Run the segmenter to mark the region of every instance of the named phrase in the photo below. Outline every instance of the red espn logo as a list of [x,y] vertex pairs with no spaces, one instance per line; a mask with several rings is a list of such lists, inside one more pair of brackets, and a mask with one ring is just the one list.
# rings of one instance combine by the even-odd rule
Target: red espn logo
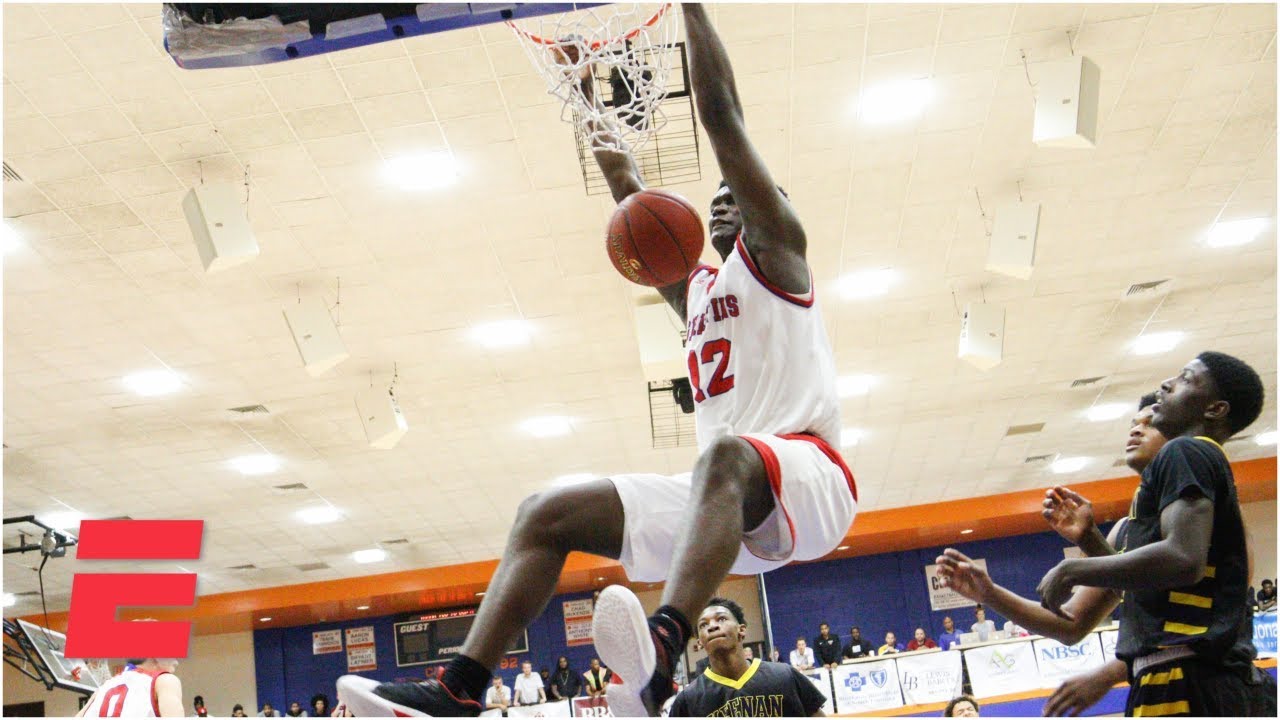
[[[83,658],[185,658],[188,654],[192,622],[182,621],[137,623],[116,620],[119,607],[192,607],[195,602],[197,577],[195,573],[75,573],[67,622],[65,656]],[[77,560],[193,560],[200,558],[203,528],[202,520],[132,520],[122,521],[86,520],[81,523],[77,546]]]

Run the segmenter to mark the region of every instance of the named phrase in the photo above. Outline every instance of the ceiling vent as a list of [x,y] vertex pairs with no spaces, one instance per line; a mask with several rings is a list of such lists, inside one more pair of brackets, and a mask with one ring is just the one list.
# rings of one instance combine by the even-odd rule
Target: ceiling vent
[[315,563],[310,563],[298,565],[297,564],[296,569],[303,572],[307,572],[328,569],[331,567],[327,563],[321,562],[317,562]]
[[1160,296],[1167,294],[1171,286],[1169,279],[1163,279],[1146,282],[1133,284],[1128,287],[1122,296],[1122,300],[1126,301]]
[[6,162],[3,162],[3,174],[4,182],[25,182],[15,169]]
[[379,544],[385,545],[402,544],[408,544],[409,540],[406,538],[395,538],[397,539],[387,540]]
[[272,491],[276,494],[285,494],[308,489],[307,485],[298,481],[297,483],[293,483],[273,486]]
[[254,564],[245,564],[226,568],[229,570],[238,571],[242,571],[255,570],[259,568]]
[[1093,377],[1081,378],[1071,381],[1070,388],[1088,387],[1097,383],[1104,379],[1107,376],[1097,376]]
[[1030,456],[1024,459],[1024,464],[1049,461],[1055,456],[1052,454],[1045,454],[1043,455]]
[[1036,433],[1040,432],[1046,424],[1044,422],[1011,426],[1006,431],[1006,437],[1020,435]]

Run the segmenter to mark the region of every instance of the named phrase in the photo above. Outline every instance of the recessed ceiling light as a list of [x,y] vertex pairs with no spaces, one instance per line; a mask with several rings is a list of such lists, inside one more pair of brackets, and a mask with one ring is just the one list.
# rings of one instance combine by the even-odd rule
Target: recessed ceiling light
[[60,530],[68,529],[73,530],[78,528],[80,524],[85,518],[85,514],[77,511],[72,510],[52,513],[45,515],[37,515],[38,520],[51,527]]
[[180,389],[182,385],[181,376],[170,370],[164,369],[135,372],[122,378],[124,385],[131,391],[142,396],[154,396],[172,393]]
[[362,606],[357,606],[356,610],[367,610],[371,607],[368,605],[360,605]]
[[550,484],[554,487],[565,487],[579,484],[597,479],[599,476],[593,473],[574,473],[559,476],[553,479]]
[[840,443],[842,447],[847,447],[856,446],[864,434],[861,430],[853,428],[845,428],[841,430]]
[[546,438],[566,435],[572,432],[571,418],[563,416],[541,416],[527,419],[520,424],[520,428],[527,433],[538,438]]
[[1254,438],[1255,443],[1261,446],[1277,444],[1277,431],[1273,430],[1257,434]]
[[6,255],[20,247],[21,243],[17,232],[6,222],[0,224],[0,254]]
[[935,96],[932,81],[922,78],[881,83],[868,88],[862,92],[858,102],[858,113],[862,122],[870,124],[884,124],[909,120],[919,115]]
[[353,552],[352,557],[355,562],[364,564],[380,562],[386,559],[387,555],[386,551],[380,548],[373,548]]
[[302,509],[295,514],[298,519],[307,524],[323,524],[337,521],[342,518],[341,512],[336,508],[330,505]]
[[836,548],[838,551],[845,550],[849,549],[850,546],[846,545],[841,545]]
[[844,398],[867,394],[876,381],[876,378],[871,375],[862,374],[858,375],[848,375],[837,377],[837,389],[839,397]]
[[243,456],[231,460],[232,467],[246,475],[256,475],[265,474],[277,471],[281,465],[280,459],[271,454],[262,453]]
[[532,334],[532,324],[524,320],[506,320],[486,323],[474,326],[469,333],[474,341],[485,347],[496,348],[510,347],[527,344]]
[[597,577],[596,580],[599,581],[605,581],[606,578],[604,577]]
[[1185,334],[1177,331],[1143,334],[1133,341],[1132,348],[1134,353],[1138,355],[1146,355],[1157,354],[1170,351],[1181,342]]
[[397,157],[385,162],[383,174],[387,180],[405,190],[426,190],[440,188],[456,182],[458,173],[456,161],[450,152],[443,151]]
[[1086,415],[1090,421],[1097,422],[1113,420],[1123,416],[1130,410],[1131,405],[1127,403],[1110,403],[1093,406],[1087,410]]
[[269,616],[265,617],[263,617],[258,620],[261,622],[267,622],[272,620],[273,618]]
[[3,593],[3,608],[12,607],[17,604],[16,594],[5,592],[7,593]]
[[1219,248],[1236,246],[1246,244],[1255,240],[1267,226],[1268,220],[1264,218],[1256,218],[1216,223],[1209,231],[1206,243],[1209,247]]
[[964,529],[960,531],[961,536],[962,535],[966,535],[971,534],[975,531],[972,529]]
[[1075,472],[1084,468],[1089,463],[1089,458],[1085,457],[1065,457],[1054,461],[1050,466],[1051,471],[1057,474],[1063,474]]
[[863,299],[883,295],[887,293],[889,289],[897,280],[897,274],[894,270],[887,268],[882,268],[852,272],[841,276],[836,283],[838,293],[842,299],[847,300]]
[[485,595],[487,591],[479,591],[475,593],[475,596],[480,597]]

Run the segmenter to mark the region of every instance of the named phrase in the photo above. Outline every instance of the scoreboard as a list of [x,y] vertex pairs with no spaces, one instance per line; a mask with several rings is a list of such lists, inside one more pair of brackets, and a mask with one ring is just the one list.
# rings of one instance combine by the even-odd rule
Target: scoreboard
[[[397,665],[401,667],[415,666],[448,661],[460,653],[467,634],[475,618],[476,609],[464,609],[423,614],[408,620],[394,624]],[[522,631],[507,650],[507,654],[528,652],[527,631]]]

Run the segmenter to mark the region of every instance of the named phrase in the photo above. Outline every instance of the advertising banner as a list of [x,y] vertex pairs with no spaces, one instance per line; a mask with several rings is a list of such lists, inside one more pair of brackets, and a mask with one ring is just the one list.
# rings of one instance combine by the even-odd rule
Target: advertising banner
[[1105,664],[1101,641],[1097,633],[1091,633],[1080,642],[1074,645],[1067,646],[1055,640],[1046,638],[1033,641],[1034,650],[1041,680],[1041,687],[1048,689],[1056,689],[1064,680],[1098,668]]
[[583,697],[576,697],[571,699],[572,711],[572,717],[614,717],[608,706],[607,698],[602,696],[597,698]]
[[1102,646],[1103,657],[1106,662],[1115,658],[1116,647],[1118,643],[1118,630],[1107,630],[1099,633]]
[[[925,570],[925,579],[932,611],[939,611],[976,606],[975,602],[963,596],[946,586],[944,579],[937,574],[938,565],[926,565]],[[987,567],[985,559],[974,559],[973,563],[985,571]]]
[[833,672],[837,709],[842,714],[880,711],[900,707],[904,705],[897,670],[893,659],[873,662],[859,663],[837,667]]
[[528,706],[511,706],[507,712],[507,716],[512,718],[555,717],[565,718],[572,717],[569,700],[558,701]]
[[837,712],[833,694],[831,672],[825,668],[815,668],[808,671],[801,672],[811,680],[818,689],[828,699],[822,709],[825,715],[830,715]]
[[905,705],[946,702],[960,694],[963,686],[963,676],[962,657],[959,650],[916,655],[904,655],[896,659],[898,675]]
[[589,598],[563,602],[563,612],[565,628],[566,643],[569,647],[593,644],[591,629],[593,610],[593,600]]
[[341,652],[343,648],[342,637],[342,631],[337,629],[331,630],[313,632],[313,654],[317,655],[321,654]]
[[964,661],[967,667],[974,696],[980,699],[1000,695],[1040,689],[1041,685],[1032,642],[1012,642],[1002,644],[978,647],[963,651]]
[[1260,658],[1272,658],[1277,657],[1277,614],[1274,610],[1268,612],[1255,614],[1253,620],[1253,642]]

